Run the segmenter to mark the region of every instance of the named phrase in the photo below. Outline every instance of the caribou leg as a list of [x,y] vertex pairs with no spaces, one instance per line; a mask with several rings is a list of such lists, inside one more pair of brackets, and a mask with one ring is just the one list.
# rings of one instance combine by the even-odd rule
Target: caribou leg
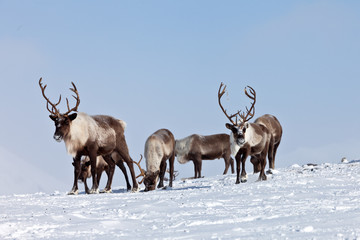
[[115,163],[113,159],[112,160],[111,155],[105,155],[107,156],[103,156],[104,160],[107,162],[109,169],[108,174],[108,178],[106,186],[102,192],[109,193],[113,191],[111,189],[112,181],[115,169]]
[[78,179],[80,175],[80,164],[81,156],[76,156],[77,157],[73,158],[74,174],[74,181],[72,189],[68,194],[69,195],[77,195],[78,193]]
[[90,189],[90,194],[95,194],[99,193],[99,190],[97,182],[97,178],[96,163],[97,153],[96,155],[97,150],[95,149],[89,154],[91,166],[92,181],[92,185],[93,183],[91,190]]
[[127,191],[130,191],[131,190],[131,186],[129,182],[129,180],[125,166],[122,160],[118,160],[120,161],[117,161],[116,165],[118,166],[124,175],[126,181],[127,187]]
[[241,182],[243,183],[247,182],[247,175],[245,167],[245,163],[248,156],[248,153],[244,153],[242,156],[241,161],[242,165],[241,174]]
[[261,164],[259,160],[259,158],[258,160],[255,156],[251,156],[250,161],[253,165],[253,172],[256,173],[260,172],[261,170]]
[[170,175],[169,186],[172,187],[173,181],[174,171],[174,167],[175,153],[173,153],[169,160]]
[[164,177],[166,170],[167,165],[166,161],[162,161],[160,165],[159,181],[159,183],[157,187],[158,188],[163,188],[164,186],[163,180],[164,182]]
[[236,180],[235,184],[239,184],[240,182],[240,165],[241,157],[241,153],[237,153],[236,158],[235,156],[236,162],[236,171],[237,177],[236,175]]

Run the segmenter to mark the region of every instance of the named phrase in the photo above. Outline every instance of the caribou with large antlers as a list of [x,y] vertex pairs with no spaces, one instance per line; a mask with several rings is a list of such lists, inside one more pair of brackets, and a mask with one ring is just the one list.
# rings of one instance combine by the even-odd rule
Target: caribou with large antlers
[[112,153],[119,154],[129,167],[133,182],[133,191],[138,191],[138,186],[134,173],[133,162],[129,154],[124,134],[126,124],[125,122],[106,115],[98,115],[90,116],[85,113],[76,113],[80,103],[80,99],[78,91],[74,83],[72,83],[73,88],[69,89],[75,93],[76,106],[70,109],[68,99],[66,99],[68,111],[62,115],[57,107],[61,101],[61,94],[58,102],[54,104],[46,97],[45,92],[47,85],[42,86],[42,77],[39,82],[43,97],[47,100],[47,109],[50,113],[50,118],[54,121],[56,129],[54,135],[54,139],[59,142],[64,140],[67,151],[73,157],[74,167],[74,182],[73,187],[69,194],[78,194],[78,180],[80,173],[80,164],[82,156],[89,156],[91,165],[92,180],[93,184],[90,193],[99,193],[97,178],[96,165],[96,160],[97,156],[102,156],[109,166],[110,171],[108,181],[104,191],[110,191],[115,167],[115,161],[112,157]]
[[[243,112],[239,111],[236,113],[229,116],[221,103],[221,98],[226,91],[226,86],[221,82],[218,93],[218,102],[221,109],[232,124],[226,123],[226,127],[231,130],[230,138],[232,155],[235,155],[237,166],[237,173],[236,184],[240,183],[240,161],[241,163],[241,182],[246,182],[247,178],[245,167],[246,158],[250,155],[252,158],[251,162],[254,164],[254,172],[260,172],[259,176],[259,180],[266,180],[267,178],[265,174],[266,157],[268,154],[270,165],[270,167],[274,168],[274,159],[277,147],[280,143],[282,132],[281,126],[276,117],[267,114],[259,118],[253,123],[247,122],[254,117],[255,113],[256,93],[254,89],[249,86],[245,89],[245,95],[251,99],[252,103],[250,109],[246,107],[246,111]],[[251,89],[249,94],[247,88]],[[237,119],[234,121],[234,116]],[[238,117],[240,118],[238,122]]]

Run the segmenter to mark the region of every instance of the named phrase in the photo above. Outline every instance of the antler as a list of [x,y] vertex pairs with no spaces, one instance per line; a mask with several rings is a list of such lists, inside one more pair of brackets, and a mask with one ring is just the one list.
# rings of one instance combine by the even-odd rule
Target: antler
[[[45,90],[47,86],[48,85],[42,86],[42,78],[40,78],[39,83],[40,89],[41,87],[43,97],[47,100],[47,109],[52,115],[56,115],[56,116],[60,115],[60,113],[58,109],[57,110],[57,106],[60,102],[61,100],[61,96],[60,94],[59,101],[55,104],[54,104],[47,98],[45,94]],[[52,107],[51,111],[49,108],[49,107],[49,103]]]
[[[233,125],[237,125],[237,115],[238,115],[240,111],[239,111],[236,113],[230,116],[228,115],[226,111],[223,107],[221,103],[221,97],[225,94],[226,90],[226,85],[225,85],[221,82],[218,92],[218,102],[220,107],[224,113],[225,115]],[[231,119],[234,117],[236,117],[236,121],[235,122]],[[224,87],[222,90],[223,85]]]
[[76,94],[76,98],[74,95],[72,95],[76,101],[76,106],[74,108],[70,109],[69,104],[68,98],[66,98],[68,111],[62,115],[68,115],[71,111],[75,111],[76,112],[78,107],[80,103],[80,101],[79,94],[75,85],[73,82],[71,82],[73,86],[74,87],[69,89]]
[[248,93],[246,87],[245,89],[245,93],[253,102],[250,108],[250,111],[246,106],[246,116],[245,113],[243,113],[240,114],[240,110],[239,112],[239,115],[242,120],[243,124],[245,122],[247,122],[254,117],[255,111],[255,106],[254,108],[256,101],[256,93],[254,89],[252,87],[248,86],[247,86],[250,90],[251,95]]
[[141,158],[140,158],[139,162],[132,161],[134,162],[132,163],[135,163],[138,167],[140,171],[140,173],[137,177],[136,175],[136,179],[142,176],[143,176],[142,180],[137,183],[142,184],[144,180],[145,174],[146,176],[145,170],[142,169],[140,165],[141,160],[142,160],[143,157],[140,153]]
[[[45,92],[47,85],[43,86],[42,85],[42,78],[40,78],[39,83],[39,85],[42,91],[43,96],[47,101],[47,108],[50,113],[57,116],[59,115],[67,115],[72,111],[77,111],[78,105],[79,107],[80,101],[79,94],[76,87],[74,83],[72,81],[73,88],[70,88],[70,90],[74,92],[76,94],[76,98],[73,94],[72,96],[76,99],[76,106],[70,110],[68,98],[66,98],[68,111],[66,113],[62,114],[60,114],[59,110],[57,109],[57,105],[59,105],[61,101],[61,96],[60,94],[59,101],[55,104],[54,104],[46,97]],[[53,107],[51,109],[50,111],[49,104]]]
[[[173,173],[173,181],[175,181],[177,176],[179,175],[179,172],[175,170]],[[168,169],[165,170],[167,171],[165,172],[170,173],[170,170]],[[167,180],[169,180],[168,178]],[[164,179],[165,181],[165,178]]]

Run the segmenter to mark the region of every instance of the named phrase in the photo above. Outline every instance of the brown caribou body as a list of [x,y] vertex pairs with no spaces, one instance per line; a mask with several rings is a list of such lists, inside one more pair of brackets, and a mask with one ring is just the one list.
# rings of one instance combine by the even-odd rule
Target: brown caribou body
[[223,158],[225,162],[225,169],[223,174],[226,174],[230,165],[232,169],[232,173],[234,173],[234,162],[231,156],[230,143],[230,139],[229,135],[225,134],[217,134],[204,136],[196,134],[194,134],[184,138],[176,141],[175,148],[175,154],[179,163],[184,164],[189,161],[192,160],[194,164],[194,178],[201,178],[202,160],[211,160],[216,159]]
[[[236,184],[240,183],[240,161],[241,163],[241,182],[246,182],[247,176],[245,168],[245,163],[248,156],[252,156],[252,162],[254,166],[254,172],[260,172],[259,176],[259,180],[266,180],[267,178],[265,174],[266,160],[267,155],[269,155],[269,161],[272,162],[274,158],[274,153],[275,143],[274,138],[278,137],[279,140],[277,146],[280,142],[282,132],[281,125],[279,130],[274,122],[276,118],[270,115],[265,115],[253,123],[247,122],[255,115],[255,110],[254,106],[256,101],[256,91],[250,87],[250,95],[245,88],[245,93],[253,102],[250,109],[246,108],[246,113],[240,113],[240,111],[230,116],[227,113],[221,104],[221,98],[225,92],[226,86],[223,89],[223,83],[221,83],[218,93],[218,102],[223,112],[232,124],[227,123],[226,127],[232,131],[230,136],[232,155],[235,156],[237,164],[237,173]],[[240,121],[237,121],[237,116],[240,116]],[[236,122],[232,118],[236,116]]]
[[139,164],[141,160],[137,163],[142,174],[138,176],[144,176],[143,180],[145,187],[145,191],[155,190],[158,179],[160,178],[157,188],[161,188],[164,187],[164,177],[166,170],[166,161],[169,160],[169,171],[170,175],[169,182],[169,186],[172,187],[173,178],[174,172],[174,163],[175,155],[174,151],[175,145],[175,140],[173,134],[167,129],[160,129],[149,136],[146,141],[145,146],[144,153],[146,161],[146,171],[142,170]]
[[[87,155],[85,158],[81,160],[81,164],[80,171],[79,180],[83,182],[85,187],[85,191],[86,193],[90,193],[90,191],[87,184],[87,178],[91,178],[91,164],[90,159]],[[102,173],[105,171],[109,179],[109,175],[111,171],[109,166],[106,162],[102,156],[98,156],[96,160],[97,185],[98,184],[99,185]],[[125,167],[122,160],[121,159],[116,161],[116,164],[121,170],[125,176],[126,184],[127,182],[127,190],[131,190],[131,186],[129,182]],[[111,154],[113,159],[118,159],[113,155],[115,154]],[[109,189],[105,192],[111,192],[111,189]]]
[[[96,165],[96,157],[101,155],[110,167],[109,177],[104,191],[110,190],[115,167],[114,166],[116,161],[112,158],[112,153],[119,154],[122,159],[126,162],[130,170],[133,182],[133,191],[138,191],[138,185],[135,176],[133,167],[133,163],[129,153],[124,134],[125,122],[106,115],[99,115],[91,116],[85,113],[76,113],[68,114],[73,111],[76,112],[80,101],[78,92],[73,82],[73,87],[72,91],[76,94],[76,106],[70,110],[68,99],[67,100],[68,111],[62,115],[57,108],[61,100],[61,95],[57,104],[54,104],[46,97],[45,92],[46,84],[43,88],[40,77],[39,83],[43,96],[47,101],[47,109],[51,114],[49,117],[54,121],[56,129],[54,135],[54,139],[59,142],[64,140],[67,151],[73,157],[74,167],[74,182],[73,187],[69,194],[78,194],[78,180],[80,173],[80,164],[82,156],[89,156],[91,165],[92,185],[90,193],[99,193],[97,178]],[[51,109],[49,107],[50,103]]]
[[[278,147],[280,144],[282,136],[282,131],[283,133],[282,127],[278,119],[274,116],[269,114],[265,114],[254,121],[254,123],[259,124],[264,126],[269,130],[271,135],[272,135],[272,141],[269,147],[268,155],[269,165],[269,169],[266,173],[272,173],[272,170],[276,169],[275,168],[275,158]],[[253,164],[254,169],[254,173],[256,173],[260,171],[261,167],[260,162],[256,157],[252,156],[250,160]]]

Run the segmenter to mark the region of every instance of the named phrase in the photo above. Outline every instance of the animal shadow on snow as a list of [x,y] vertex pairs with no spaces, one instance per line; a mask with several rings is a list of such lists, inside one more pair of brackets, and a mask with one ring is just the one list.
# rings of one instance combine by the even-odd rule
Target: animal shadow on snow
[[[123,189],[112,189],[112,192],[110,193],[105,193],[101,192],[98,194],[105,194],[120,193],[126,193],[131,191],[127,191],[127,189],[125,188],[121,188]],[[79,195],[87,195],[85,191],[79,191]],[[91,195],[90,193],[89,195]]]
[[348,163],[360,163],[360,160],[352,160]]
[[209,189],[212,187],[210,186],[185,186],[187,187],[182,187],[174,189],[171,189],[175,191],[180,190],[186,190],[201,189]]

